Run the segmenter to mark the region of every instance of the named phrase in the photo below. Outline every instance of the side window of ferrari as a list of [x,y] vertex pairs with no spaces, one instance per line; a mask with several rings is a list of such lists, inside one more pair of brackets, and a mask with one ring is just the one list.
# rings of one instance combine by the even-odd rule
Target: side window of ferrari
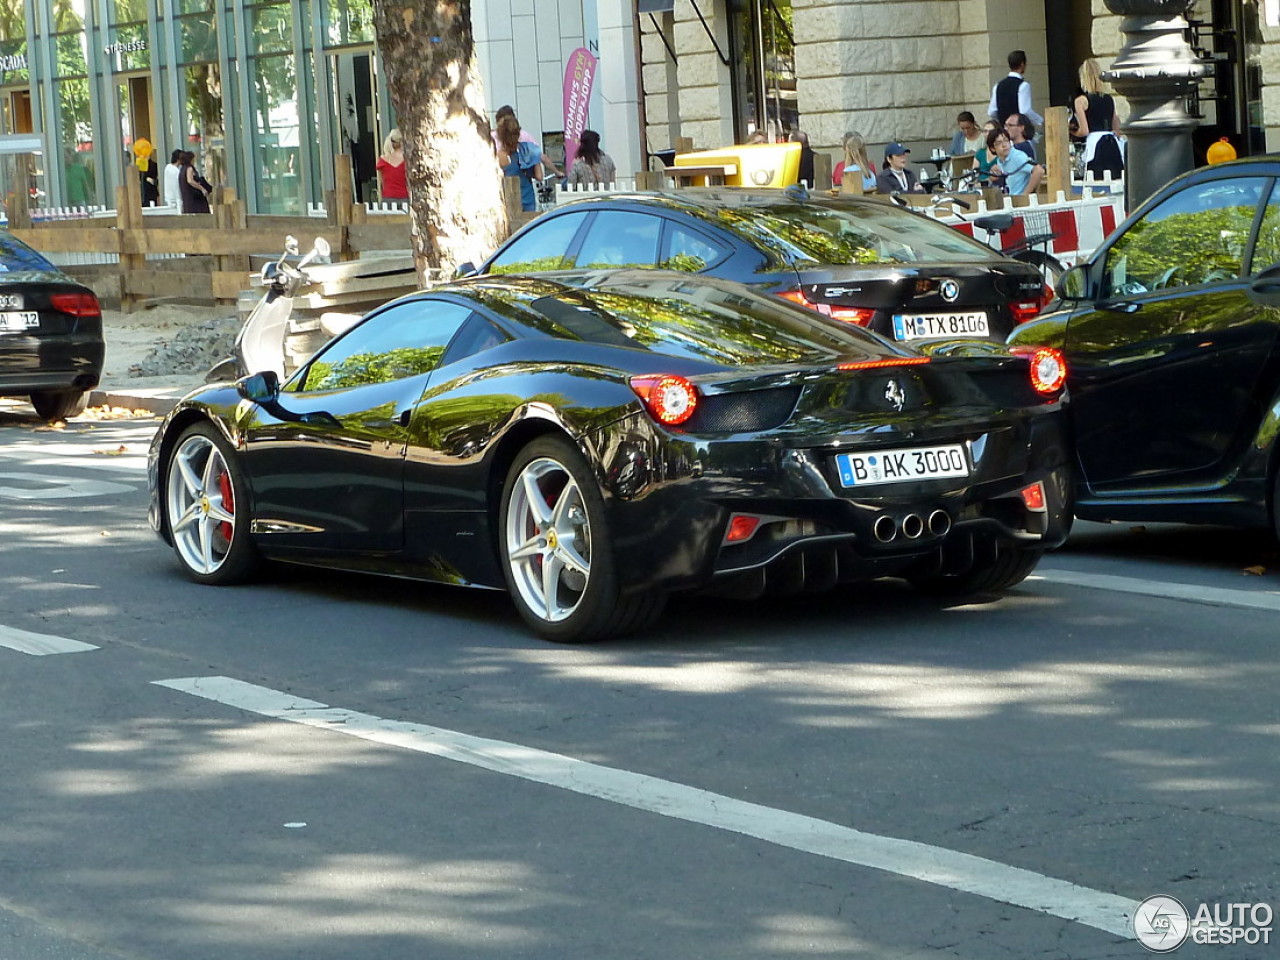
[[629,267],[653,268],[657,263],[659,237],[663,219],[649,214],[627,211],[607,210],[599,212],[593,222],[578,254],[574,266],[582,268]]
[[577,212],[537,219],[532,227],[513,241],[489,266],[489,272],[493,274],[523,273],[561,269],[566,266],[564,258],[576,234],[586,218],[587,212]]
[[1201,285],[1233,279],[1241,275],[1248,239],[1265,180],[1255,177],[1240,177],[1191,185],[1166,199],[1120,236],[1107,253],[1103,292],[1110,298],[1130,297],[1152,291]]
[[1280,265],[1280,181],[1276,181],[1264,212],[1250,268],[1251,272],[1255,274],[1274,266]]
[[307,392],[343,389],[388,382],[424,374],[437,366],[451,340],[472,313],[471,308],[447,301],[424,299],[404,302],[386,309],[355,327],[347,334],[331,342],[311,362],[301,388]]

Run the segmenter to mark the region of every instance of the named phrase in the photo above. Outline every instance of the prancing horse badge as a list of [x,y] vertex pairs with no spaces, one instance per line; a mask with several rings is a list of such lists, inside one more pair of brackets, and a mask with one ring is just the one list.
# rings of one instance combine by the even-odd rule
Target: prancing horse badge
[[884,397],[893,406],[896,411],[902,411],[904,407],[906,397],[905,392],[895,379],[891,379],[887,381]]

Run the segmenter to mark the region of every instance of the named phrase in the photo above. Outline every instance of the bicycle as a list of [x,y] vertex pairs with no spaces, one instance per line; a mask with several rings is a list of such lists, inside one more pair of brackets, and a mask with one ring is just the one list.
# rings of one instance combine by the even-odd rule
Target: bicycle
[[[1009,213],[988,214],[968,220],[961,214],[954,214],[960,219],[990,233],[997,233],[1001,239],[1000,253],[1034,266],[1040,271],[1050,292],[1055,289],[1058,280],[1068,267],[1047,250],[1047,245],[1059,235],[1051,227],[1048,212],[1023,207],[1017,216]],[[970,210],[972,205],[963,199],[947,195],[938,195],[931,200],[930,209],[952,204]],[[1011,242],[1006,241],[1005,235],[1015,227],[1015,221],[1022,221],[1022,236]],[[893,199],[901,205],[907,204],[895,194]]]

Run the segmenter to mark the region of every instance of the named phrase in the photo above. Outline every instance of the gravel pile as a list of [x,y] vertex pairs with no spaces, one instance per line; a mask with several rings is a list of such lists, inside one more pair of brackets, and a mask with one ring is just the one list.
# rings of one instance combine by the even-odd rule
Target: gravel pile
[[140,362],[132,364],[128,370],[128,377],[147,377],[190,374],[202,375],[218,362],[231,355],[240,322],[235,314],[183,325],[175,331],[171,339],[159,341]]

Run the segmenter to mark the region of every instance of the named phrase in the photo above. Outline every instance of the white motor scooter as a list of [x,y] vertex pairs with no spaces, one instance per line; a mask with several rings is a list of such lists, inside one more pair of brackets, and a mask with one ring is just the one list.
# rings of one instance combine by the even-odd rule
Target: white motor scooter
[[[283,255],[273,263],[268,263],[261,272],[261,279],[268,289],[247,318],[236,338],[234,349],[234,377],[272,370],[282,381],[285,376],[285,339],[288,333],[294,298],[302,287],[312,282],[306,271],[306,266],[321,257],[327,258],[331,247],[323,237],[316,238],[310,251],[296,264],[289,262],[288,257],[299,255],[299,242],[294,236],[286,236]],[[227,365],[225,361],[213,370],[218,371]]]

